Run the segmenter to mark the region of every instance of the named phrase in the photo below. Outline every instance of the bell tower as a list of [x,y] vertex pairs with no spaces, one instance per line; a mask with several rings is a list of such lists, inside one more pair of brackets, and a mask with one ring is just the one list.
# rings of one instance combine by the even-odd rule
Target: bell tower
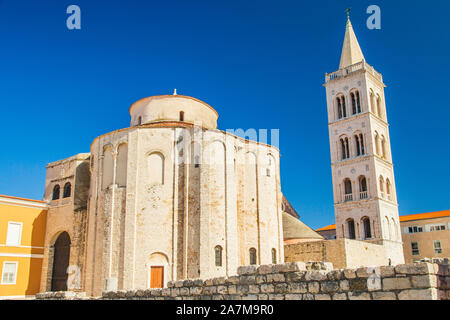
[[393,264],[404,263],[393,165],[392,160],[384,92],[384,85],[382,75],[366,62],[349,18],[347,18],[346,28],[339,70],[325,75],[325,82],[327,102],[335,215],[337,239],[347,238],[374,243],[385,246],[386,258]]

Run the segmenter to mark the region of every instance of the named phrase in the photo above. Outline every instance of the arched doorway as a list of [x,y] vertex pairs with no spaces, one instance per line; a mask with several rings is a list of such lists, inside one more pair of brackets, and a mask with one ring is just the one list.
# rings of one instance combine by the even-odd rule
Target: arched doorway
[[66,231],[60,234],[55,242],[54,247],[53,266],[51,291],[67,291],[67,269],[69,265],[70,249],[70,243],[71,245],[70,237]]

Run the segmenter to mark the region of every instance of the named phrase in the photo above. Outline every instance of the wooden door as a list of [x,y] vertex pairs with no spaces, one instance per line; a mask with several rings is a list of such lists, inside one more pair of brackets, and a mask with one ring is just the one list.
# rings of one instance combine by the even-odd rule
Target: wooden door
[[164,280],[164,267],[160,266],[151,266],[151,274],[150,278],[151,280],[150,288],[163,288]]

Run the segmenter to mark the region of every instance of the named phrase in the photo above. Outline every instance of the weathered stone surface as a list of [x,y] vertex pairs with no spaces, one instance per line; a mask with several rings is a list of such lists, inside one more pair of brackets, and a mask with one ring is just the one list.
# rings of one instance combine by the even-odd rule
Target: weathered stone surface
[[352,279],[356,278],[356,269],[344,269],[344,275],[346,279]]
[[217,277],[219,278],[214,278],[213,281],[213,285],[221,285],[225,284],[226,280],[226,278],[224,277]]
[[272,284],[262,284],[261,287],[261,292],[264,293],[273,293],[274,291],[274,285]]
[[257,275],[256,278],[256,282],[257,284],[266,283],[267,281],[267,279],[265,275]]
[[368,290],[367,285],[367,279],[350,279],[349,281],[348,279],[349,285],[349,290],[352,291],[366,291]]
[[381,266],[380,269],[380,276],[384,278],[385,277],[393,277],[395,274],[395,267],[393,266]]
[[262,265],[258,267],[257,273],[260,274],[268,274],[273,272],[273,265]]
[[240,277],[238,276],[233,276],[229,277],[226,281],[226,284],[239,284],[240,280]]
[[288,284],[286,283],[276,283],[274,289],[276,294],[277,293],[285,293],[287,292]]
[[252,294],[256,294],[260,293],[260,286],[256,285],[249,285],[249,293]]
[[319,281],[326,280],[327,278],[327,272],[325,271],[307,271],[305,274],[305,280],[308,281]]
[[338,291],[339,289],[339,283],[336,281],[325,281],[320,283],[321,291],[321,292],[328,293],[333,293]]
[[331,296],[328,294],[316,294],[315,296],[315,300],[331,300]]
[[286,300],[302,300],[302,294],[286,294],[285,299]]
[[437,298],[437,289],[432,288],[434,289],[424,289],[408,290],[404,290],[399,293],[398,294],[398,299],[401,300],[436,300]]
[[239,282],[241,284],[255,284],[256,282],[256,276],[252,275],[247,275],[249,276],[241,276]]
[[303,262],[291,262],[289,263],[273,265],[273,272],[276,273],[285,273],[289,272],[306,271],[306,264]]
[[342,291],[346,291],[350,290],[350,287],[349,280],[342,280],[339,282],[340,290]]
[[344,293],[337,293],[332,296],[332,300],[347,300],[347,295]]
[[267,282],[285,282],[285,278],[284,274],[279,273],[276,273],[272,274],[267,274],[266,276]]
[[436,288],[437,286],[437,277],[433,275],[419,275],[417,276],[412,276],[411,279],[412,286],[415,288],[427,288],[432,287]]
[[221,285],[220,284],[217,288],[217,293],[222,294],[226,294],[228,293],[228,289],[227,286]]
[[257,273],[257,266],[251,265],[249,266],[239,266],[237,270],[238,275],[253,275]]
[[300,281],[304,280],[304,279],[306,272],[307,271],[303,271],[299,272],[287,273],[285,276],[287,282],[291,282]]
[[342,270],[331,270],[328,274],[327,276],[329,280],[339,280],[343,279],[344,275]]
[[372,295],[373,300],[396,300],[396,294],[393,292],[384,292],[381,291],[377,292],[373,292]]
[[411,288],[411,283],[409,278],[405,277],[406,278],[387,278],[383,279],[383,290],[396,290],[407,289]]
[[275,294],[269,293],[269,300],[284,300],[285,296],[282,294]]
[[249,291],[249,286],[247,285],[237,285],[237,293],[240,294],[247,294]]
[[436,274],[438,270],[437,265],[425,262],[421,262],[419,263],[411,264],[407,264],[397,265],[395,268],[395,272],[399,274],[419,275],[422,274]]
[[287,287],[288,292],[293,293],[306,293],[308,290],[308,284],[305,282],[296,282],[292,283],[288,283],[288,289]]
[[231,285],[229,286],[228,287],[228,293],[231,295],[237,294],[237,286],[235,285]]
[[319,282],[312,282],[308,283],[308,292],[311,293],[319,293],[320,291],[320,287]]
[[370,294],[366,292],[349,292],[348,294],[349,300],[371,300]]

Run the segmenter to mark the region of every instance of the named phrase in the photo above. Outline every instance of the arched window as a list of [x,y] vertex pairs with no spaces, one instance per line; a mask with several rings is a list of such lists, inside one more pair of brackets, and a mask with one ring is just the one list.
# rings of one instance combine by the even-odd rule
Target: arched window
[[371,112],[374,114],[376,114],[375,105],[375,99],[374,94],[372,90],[370,90],[370,96]]
[[379,132],[375,132],[375,151],[376,155],[380,155],[380,145],[379,147],[380,143],[380,139],[378,133]]
[[355,93],[356,97],[357,111],[357,113],[361,113],[362,110],[361,109],[360,96],[359,91],[356,91]]
[[349,145],[349,139],[346,137],[344,137],[340,139],[341,145],[341,159],[344,160],[350,158]]
[[352,113],[354,116],[357,112],[356,96],[355,95],[352,91],[350,94],[352,105]]
[[358,135],[356,135],[354,136],[355,140],[356,152],[357,156],[360,156],[361,154],[361,150],[360,139]]
[[60,197],[60,187],[57,183],[57,185],[55,185],[53,191],[52,200],[58,200]]
[[127,184],[127,167],[128,147],[126,143],[121,143],[118,148],[116,162],[116,184],[120,187],[125,187]]
[[386,193],[388,197],[389,200],[391,200],[391,188],[392,190],[391,184],[389,178],[387,178],[386,181]]
[[362,220],[362,224],[364,228],[364,239],[368,239],[372,238],[371,229],[370,219],[367,217],[363,217]]
[[64,185],[63,192],[63,198],[69,198],[71,195],[71,184],[72,183],[68,182]]
[[381,157],[385,159],[386,159],[386,140],[384,136],[382,134],[381,139]]
[[164,156],[160,153],[158,152],[154,152],[149,155],[148,160],[149,175],[150,175],[149,183],[152,185],[163,185],[164,183],[164,178],[165,160]]
[[272,251],[272,264],[277,264],[277,260],[276,249],[273,248]]
[[184,111],[180,111],[179,116],[179,121],[184,121]]
[[142,124],[142,118],[140,115],[138,118],[137,124],[138,126]]
[[353,219],[349,219],[348,218],[347,223],[349,234],[348,233],[349,239],[355,239],[355,226],[354,221]]
[[391,224],[388,217],[384,217],[386,218],[387,231],[386,229],[386,236],[388,239],[392,239],[392,233]]
[[352,185],[351,180],[347,178],[347,179],[344,180],[344,188],[345,192],[344,199],[346,201],[351,201],[353,200],[352,195]]
[[377,94],[376,98],[377,112],[377,113],[380,118],[382,117],[381,104],[381,99],[379,95]]
[[368,197],[367,186],[367,182],[365,176],[361,176],[359,179],[360,195],[360,199],[367,199]]
[[338,119],[345,118],[346,116],[346,112],[345,99],[343,95],[342,95],[336,98],[338,113]]
[[364,139],[362,132],[361,134],[359,134],[360,147],[361,155],[365,155]]
[[222,251],[223,251],[222,247],[218,245],[218,246],[215,247],[215,265],[219,267],[222,266]]
[[384,179],[381,175],[379,178],[379,184],[381,195],[381,197],[384,197]]
[[250,265],[256,265],[256,250],[255,248],[251,248],[249,251],[250,259]]

